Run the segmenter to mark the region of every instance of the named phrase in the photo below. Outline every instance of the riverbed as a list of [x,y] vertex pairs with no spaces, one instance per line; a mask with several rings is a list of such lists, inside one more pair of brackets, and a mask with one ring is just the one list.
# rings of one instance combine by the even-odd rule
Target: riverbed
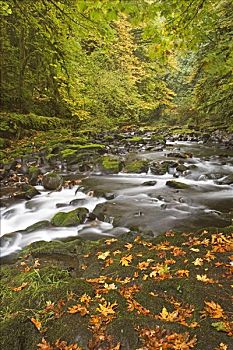
[[[233,184],[228,180],[233,174],[233,150],[222,147],[216,143],[207,145],[200,142],[193,142],[171,141],[167,140],[165,145],[159,150],[148,150],[143,147],[134,151],[131,156],[156,162],[167,161],[176,161],[179,154],[187,154],[191,155],[182,160],[182,164],[185,170],[178,172],[175,167],[170,167],[166,173],[161,175],[154,175],[150,168],[146,172],[137,174],[121,172],[109,175],[96,171],[91,172],[79,185],[52,192],[47,191],[41,186],[35,186],[42,193],[29,200],[18,200],[6,207],[1,207],[1,256],[3,257],[19,251],[30,243],[42,240],[46,241],[76,237],[82,237],[86,239],[98,239],[102,237],[117,237],[130,230],[147,233],[155,236],[165,231],[171,230],[190,231],[210,226],[221,227],[232,225],[233,216]],[[80,225],[72,227],[48,227],[31,232],[25,228],[40,221],[49,220],[59,211],[67,212],[79,207],[84,207],[94,214],[91,219]],[[175,180],[189,186],[183,189],[179,189],[167,186],[167,182]],[[74,175],[67,171],[64,176]]]

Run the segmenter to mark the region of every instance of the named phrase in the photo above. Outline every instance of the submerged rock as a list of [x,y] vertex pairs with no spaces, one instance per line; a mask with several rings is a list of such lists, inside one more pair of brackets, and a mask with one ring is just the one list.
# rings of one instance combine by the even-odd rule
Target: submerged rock
[[66,213],[67,212],[60,212],[54,215],[51,221],[51,224],[58,227],[75,226],[76,226],[83,223],[87,217],[87,216],[89,212],[87,208],[78,208],[76,209],[71,211]]
[[190,185],[180,182],[174,180],[170,180],[166,182],[166,185],[173,188],[178,189],[186,189],[190,188]]
[[56,190],[60,189],[63,183],[63,181],[62,177],[58,174],[54,172],[50,172],[46,174],[45,174],[42,181],[44,188],[48,190]]

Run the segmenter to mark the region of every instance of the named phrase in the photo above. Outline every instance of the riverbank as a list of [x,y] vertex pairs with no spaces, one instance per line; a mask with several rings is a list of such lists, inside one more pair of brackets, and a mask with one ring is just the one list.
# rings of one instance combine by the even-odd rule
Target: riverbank
[[233,227],[221,230],[203,230],[195,233],[183,232],[177,233],[169,231],[155,238],[143,237],[140,232],[130,232],[122,235],[119,239],[113,238],[97,241],[85,241],[79,238],[66,242],[57,241],[35,243],[22,251],[19,258],[13,264],[2,266],[1,272],[2,316],[1,327],[1,349],[82,349],[194,349],[199,350],[230,349],[232,344],[233,324],[231,308],[232,303],[231,290]]

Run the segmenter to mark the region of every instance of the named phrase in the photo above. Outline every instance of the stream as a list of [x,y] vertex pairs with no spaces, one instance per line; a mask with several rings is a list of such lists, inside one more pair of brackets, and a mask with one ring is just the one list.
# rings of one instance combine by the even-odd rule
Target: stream
[[[41,186],[35,186],[42,193],[29,200],[19,200],[7,207],[1,207],[1,256],[4,257],[19,251],[30,243],[43,240],[48,241],[78,236],[87,239],[97,239],[110,236],[116,237],[130,230],[135,230],[156,235],[171,229],[189,231],[209,226],[221,227],[231,225],[233,218],[233,182],[224,181],[233,175],[233,150],[221,147],[216,144],[208,145],[198,142],[167,141],[163,150],[149,151],[141,147],[140,151],[135,151],[135,157],[152,161],[177,160],[174,156],[175,152],[189,152],[193,156],[183,160],[183,164],[187,170],[178,174],[174,168],[170,168],[166,174],[160,175],[154,175],[149,168],[147,173],[138,174],[121,172],[117,174],[109,175],[94,172],[82,181],[82,185],[51,192],[47,191]],[[76,227],[50,227],[33,231],[26,231],[27,227],[43,220],[51,220],[55,213],[62,211],[67,212],[79,207],[84,207],[95,214],[97,218],[90,220]],[[171,188],[165,183],[170,180],[174,180],[190,186],[184,189]],[[110,199],[100,193],[111,193]],[[98,219],[101,213],[104,219]]]

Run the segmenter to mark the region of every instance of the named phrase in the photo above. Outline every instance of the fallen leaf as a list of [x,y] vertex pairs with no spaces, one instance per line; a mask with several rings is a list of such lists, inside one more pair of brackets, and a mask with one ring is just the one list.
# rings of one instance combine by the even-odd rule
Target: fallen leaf
[[119,240],[116,239],[114,238],[110,239],[105,240],[105,244],[108,245],[109,245]]
[[188,277],[189,275],[189,270],[179,270],[176,272],[176,276],[181,277]]
[[207,302],[209,301],[205,301],[205,305],[204,312],[209,316],[212,318],[224,318],[224,312],[221,306],[213,301]]
[[130,243],[127,243],[123,246],[126,248],[128,249],[126,250],[130,250],[133,246],[134,245]]
[[112,305],[110,302],[105,301],[103,304],[99,304],[99,306],[100,307],[96,308],[96,311],[100,312],[101,314],[105,316],[114,315],[115,313],[115,312],[114,308],[117,307],[117,303],[115,301]]
[[104,260],[110,255],[110,251],[105,251],[107,252],[101,252],[97,253],[98,260],[99,259]]
[[28,286],[28,283],[27,282],[23,282],[25,283],[21,283],[23,284],[18,287],[12,288],[11,289],[12,291],[17,292],[21,291],[23,289],[27,286]]
[[201,258],[196,258],[192,263],[196,266],[202,266],[203,264],[203,259]]
[[51,346],[50,345],[43,337],[41,343],[37,344],[38,350],[53,350],[53,347]]
[[208,278],[206,274],[202,275],[196,275],[196,279],[199,281],[206,283],[214,283],[216,282],[212,279]]
[[127,266],[131,263],[133,256],[131,255],[127,255],[129,256],[125,256],[121,258],[120,263],[122,266]]
[[32,318],[30,319],[33,324],[34,324],[38,331],[39,330],[40,332],[42,325],[42,323],[38,320],[34,318]]
[[91,297],[85,293],[86,294],[83,294],[80,298],[80,300],[81,302],[87,304],[88,306],[91,300]]
[[89,312],[86,307],[80,304],[76,304],[78,305],[75,305],[71,307],[68,308],[68,313],[73,314],[80,313],[81,316],[86,316],[84,315],[89,314]]

